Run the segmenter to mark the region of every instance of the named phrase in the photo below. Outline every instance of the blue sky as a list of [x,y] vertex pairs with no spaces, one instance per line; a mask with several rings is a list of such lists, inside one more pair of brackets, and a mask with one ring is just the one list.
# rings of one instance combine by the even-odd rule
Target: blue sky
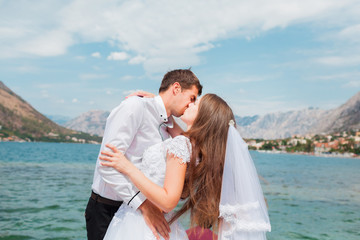
[[327,109],[339,106],[360,90],[360,1],[350,0],[339,1],[327,0],[310,1],[306,0],[249,1],[185,1],[118,1],[70,0],[22,1],[0,0],[0,80],[32,105],[43,114],[74,117],[93,109],[110,110],[119,104],[128,93],[137,89],[157,92],[162,77],[168,70],[191,67],[204,86],[204,93],[216,93],[226,99],[236,114],[242,116],[315,107]]

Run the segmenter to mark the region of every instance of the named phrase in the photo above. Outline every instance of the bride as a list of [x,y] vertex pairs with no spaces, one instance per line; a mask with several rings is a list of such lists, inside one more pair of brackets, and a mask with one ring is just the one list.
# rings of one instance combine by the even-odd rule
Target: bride
[[[112,167],[126,175],[145,196],[165,213],[166,218],[171,225],[170,239],[188,239],[185,231],[176,220],[189,209],[190,213],[191,225],[203,228],[211,228],[218,233],[219,239],[238,239],[255,240],[266,239],[266,232],[271,230],[267,209],[256,171],[246,145],[234,126],[234,116],[231,109],[224,100],[214,94],[207,94],[187,109],[181,119],[187,124],[188,128],[184,134],[152,146],[145,151],[141,165],[137,167],[127,160],[124,155],[111,145],[106,146],[113,151],[103,151],[101,158],[103,166]],[[156,239],[154,235],[142,217],[141,212],[123,204],[112,219],[104,239],[136,239]],[[173,211],[181,197],[185,201],[178,212]]]

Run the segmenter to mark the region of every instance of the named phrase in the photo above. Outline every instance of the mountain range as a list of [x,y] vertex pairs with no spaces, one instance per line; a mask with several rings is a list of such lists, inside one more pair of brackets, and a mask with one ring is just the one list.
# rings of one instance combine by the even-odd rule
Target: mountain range
[[[98,110],[94,110],[84,113],[78,117],[66,122],[67,118],[60,116],[49,116],[49,118],[41,114],[23,99],[11,90],[0,81],[0,137],[4,137],[13,135],[28,139],[32,141],[63,141],[68,140],[74,137],[80,137],[87,140],[100,141],[105,128],[106,119],[109,114],[109,111]],[[263,115],[247,116],[235,116],[239,132],[245,138],[273,139],[286,138],[296,134],[300,135],[311,134],[326,134],[335,132],[360,129],[360,92],[358,92],[345,103],[336,108],[328,110],[313,108],[283,112],[271,113]],[[54,121],[50,120],[51,117]]]
[[[283,112],[271,113],[261,116],[257,115],[253,116],[235,117],[239,131],[244,138],[274,139],[287,138],[296,134],[300,135],[311,134],[324,134],[341,131],[360,129],[360,91],[344,104],[334,109],[328,110],[324,110],[316,108],[312,108]],[[64,126],[77,130],[99,135],[102,136],[105,127],[106,117],[109,115],[108,111],[97,110],[87,112],[76,118],[64,124]]]
[[0,137],[5,138],[15,136],[21,139],[26,139],[29,141],[44,141],[67,142],[75,142],[79,139],[83,139],[83,142],[90,141],[98,142],[102,140],[97,136],[91,136],[90,134],[69,129],[59,125],[49,119],[39,112],[23,99],[6,86],[5,84],[0,81]]
[[98,135],[99,136],[103,136],[104,131],[107,117],[111,113],[107,111],[97,110],[93,110],[88,112],[84,113],[77,117],[63,124],[65,127],[76,130]]
[[305,109],[294,111],[281,112],[265,114],[267,115],[253,117],[253,121],[242,124],[243,118],[239,117],[237,118],[238,128],[239,131],[244,138],[250,138],[273,139],[286,138],[290,137],[295,134],[302,135],[308,133],[311,128],[318,122],[321,117],[326,111],[319,109],[307,108],[309,109]]
[[272,139],[287,138],[297,134],[301,135],[310,134],[327,134],[336,132],[360,129],[360,92],[358,92],[345,103],[337,108],[329,110],[326,110],[311,108],[294,111],[271,113],[261,116],[253,116],[250,121],[248,117],[237,117],[238,129],[244,138],[253,138]]

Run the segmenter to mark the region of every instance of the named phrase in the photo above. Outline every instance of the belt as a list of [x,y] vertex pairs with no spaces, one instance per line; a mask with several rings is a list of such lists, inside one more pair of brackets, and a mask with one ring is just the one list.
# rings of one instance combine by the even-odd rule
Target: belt
[[97,194],[92,191],[91,196],[91,198],[97,202],[98,202],[109,205],[113,206],[120,207],[123,202],[124,201],[117,201],[109,199],[103,197],[98,194]]

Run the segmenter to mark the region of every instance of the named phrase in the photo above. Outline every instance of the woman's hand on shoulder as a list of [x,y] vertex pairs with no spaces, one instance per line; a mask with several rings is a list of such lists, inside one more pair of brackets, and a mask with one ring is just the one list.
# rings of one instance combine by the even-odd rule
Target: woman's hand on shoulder
[[98,159],[105,160],[100,162],[101,165],[111,167],[122,173],[126,175],[128,175],[131,170],[135,167],[124,155],[123,153],[119,151],[116,147],[110,144],[108,144],[104,145],[113,151],[101,151],[101,155]]
[[136,91],[125,97],[128,98],[134,96],[142,97],[147,98],[152,98],[156,96],[155,94],[148,92],[140,90]]

